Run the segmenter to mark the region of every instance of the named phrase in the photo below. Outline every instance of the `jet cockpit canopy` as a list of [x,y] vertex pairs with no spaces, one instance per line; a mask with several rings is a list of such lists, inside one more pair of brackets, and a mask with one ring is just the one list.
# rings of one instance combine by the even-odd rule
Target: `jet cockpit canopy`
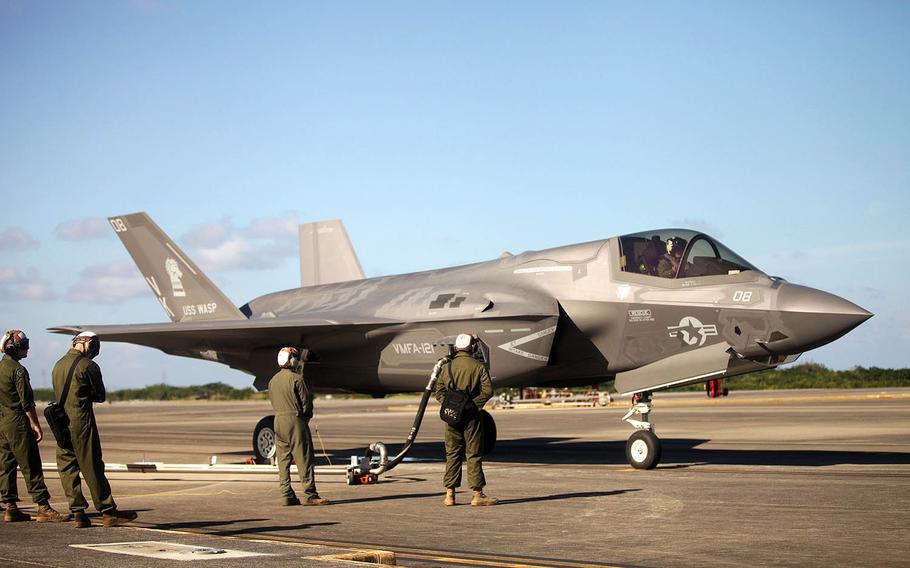
[[761,271],[715,239],[703,233],[685,229],[663,229],[620,236],[621,269],[626,272],[671,279],[740,274],[745,271]]

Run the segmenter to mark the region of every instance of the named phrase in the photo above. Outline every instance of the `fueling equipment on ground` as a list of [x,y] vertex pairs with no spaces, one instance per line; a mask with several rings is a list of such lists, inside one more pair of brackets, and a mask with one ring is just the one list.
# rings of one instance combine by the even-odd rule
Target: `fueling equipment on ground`
[[[390,458],[386,444],[380,441],[372,442],[362,455],[351,455],[349,464],[345,466],[316,466],[316,474],[345,474],[348,485],[364,485],[377,483],[380,476],[395,468],[405,458],[412,448],[422,423],[430,398],[434,392],[438,376],[443,366],[450,360],[452,356],[446,356],[437,361],[426,385],[410,430],[400,451]],[[274,458],[274,416],[265,416],[256,426],[253,437],[253,444],[255,455],[252,461],[259,463],[267,463]],[[490,412],[480,409],[484,430],[483,455],[489,454],[495,446],[497,435],[496,424]]]
[[[448,356],[438,360],[434,367],[426,386],[411,428],[402,448],[394,457],[389,458],[386,446],[381,442],[372,442],[362,457],[352,456],[350,465],[347,470],[347,481],[349,485],[369,484],[378,482],[379,476],[395,468],[406,456],[412,448],[420,427],[430,398],[434,391],[437,380],[443,366],[450,361],[452,357]],[[480,409],[484,430],[483,455],[489,454],[495,446],[497,434],[495,422],[491,414],[484,410]]]
[[[437,379],[443,365],[449,361],[451,357],[443,357],[437,361],[426,386],[411,428],[402,448],[393,458],[389,459],[386,447],[382,442],[372,442],[363,456],[359,458],[352,456],[352,462],[347,471],[347,481],[349,485],[376,483],[380,475],[396,467],[404,458],[411,449],[418,433],[430,398],[434,391]],[[378,452],[378,460],[374,462],[373,458]]]

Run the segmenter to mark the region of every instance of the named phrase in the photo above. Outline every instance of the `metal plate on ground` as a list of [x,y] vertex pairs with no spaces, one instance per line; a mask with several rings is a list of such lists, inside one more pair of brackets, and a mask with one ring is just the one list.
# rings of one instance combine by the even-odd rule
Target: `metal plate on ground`
[[185,561],[242,558],[258,556],[271,556],[270,554],[249,552],[210,547],[206,547],[156,541],[74,545],[70,547],[113,553],[162,559]]

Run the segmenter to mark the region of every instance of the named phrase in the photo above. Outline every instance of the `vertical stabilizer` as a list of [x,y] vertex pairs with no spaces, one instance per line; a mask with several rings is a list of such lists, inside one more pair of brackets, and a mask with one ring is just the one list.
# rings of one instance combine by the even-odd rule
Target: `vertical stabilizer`
[[341,219],[303,224],[299,226],[301,281],[301,287],[364,279],[363,271]]
[[112,217],[108,220],[171,320],[176,322],[247,319],[240,311],[154,222],[145,212]]

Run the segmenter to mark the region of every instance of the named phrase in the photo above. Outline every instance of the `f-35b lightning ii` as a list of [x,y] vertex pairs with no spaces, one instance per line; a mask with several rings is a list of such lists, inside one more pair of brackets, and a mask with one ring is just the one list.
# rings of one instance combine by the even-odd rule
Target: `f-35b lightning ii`
[[[570,387],[612,382],[620,395],[632,395],[633,404],[625,418],[635,429],[627,444],[627,459],[636,468],[654,468],[662,450],[649,419],[652,392],[776,367],[796,359],[801,353],[836,340],[871,317],[871,313],[838,296],[769,276],[705,233],[682,229],[661,229],[515,255],[505,254],[493,261],[402,275],[365,278],[340,220],[300,226],[302,287],[266,294],[237,308],[144,212],[108,219],[170,318],[171,323],[55,327],[51,331],[73,334],[90,328],[104,340],[154,347],[168,354],[215,361],[252,374],[256,388],[265,389],[274,369],[278,348],[293,344],[308,353],[307,376],[317,390],[381,394],[420,391],[437,359],[448,354],[455,336],[463,331],[477,335],[495,387]],[[270,441],[267,430],[260,427],[253,441],[260,456]]]

